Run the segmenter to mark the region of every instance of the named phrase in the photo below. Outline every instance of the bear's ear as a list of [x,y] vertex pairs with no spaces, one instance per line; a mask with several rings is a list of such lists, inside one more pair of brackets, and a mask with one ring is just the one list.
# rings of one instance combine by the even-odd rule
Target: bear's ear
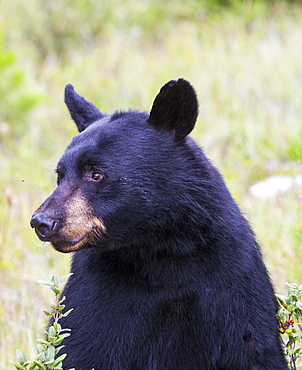
[[81,132],[87,128],[90,124],[100,119],[105,116],[99,109],[90,102],[85,99],[76,92],[71,84],[67,84],[65,88],[65,103],[69,111],[72,118],[76,124],[79,132]]
[[178,79],[177,81],[173,80],[165,84],[161,89],[155,99],[150,113],[149,122],[156,127],[166,129],[174,132],[174,139],[177,141],[183,140],[193,129],[198,116],[198,102],[195,90],[194,89],[189,82],[183,79]]

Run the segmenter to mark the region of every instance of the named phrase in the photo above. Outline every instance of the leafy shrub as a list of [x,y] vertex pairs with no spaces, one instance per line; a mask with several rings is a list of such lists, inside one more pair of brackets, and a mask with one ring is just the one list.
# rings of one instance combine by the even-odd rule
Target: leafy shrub
[[64,354],[57,357],[56,356],[64,346],[59,346],[66,337],[70,335],[70,329],[65,328],[63,329],[59,323],[60,318],[69,315],[72,309],[64,313],[63,312],[65,306],[63,303],[66,297],[61,297],[61,290],[59,289],[59,285],[66,280],[72,274],[69,274],[58,279],[53,276],[50,282],[46,281],[39,281],[41,284],[48,285],[55,294],[55,304],[51,306],[52,312],[43,311],[47,316],[53,318],[53,323],[45,333],[45,339],[38,339],[37,353],[38,353],[36,358],[32,360],[27,360],[24,354],[18,348],[16,352],[18,363],[14,365],[17,370],[62,370],[62,361],[68,354]]
[[285,351],[289,361],[290,369],[295,370],[298,368],[298,363],[302,356],[302,285],[298,286],[296,283],[288,284],[289,288],[287,297],[279,294],[276,294],[278,300],[281,306],[277,314],[277,317],[279,321],[279,330],[281,334],[284,345]]

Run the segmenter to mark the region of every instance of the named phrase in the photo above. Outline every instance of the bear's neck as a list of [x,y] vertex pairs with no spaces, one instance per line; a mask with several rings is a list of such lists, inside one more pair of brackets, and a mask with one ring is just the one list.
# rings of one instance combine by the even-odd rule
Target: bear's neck
[[[105,275],[114,281],[123,281],[124,283],[138,285],[150,291],[165,289],[179,290],[183,287],[190,285],[199,280],[201,276],[207,276],[210,282],[210,276],[214,274],[213,266],[217,266],[224,261],[217,260],[214,264],[209,260],[214,256],[200,249],[184,253],[179,251],[174,253],[168,249],[154,252],[151,246],[132,246],[110,251],[99,252],[94,249],[90,249],[79,251],[74,254],[74,259],[71,272],[75,274],[81,274],[82,271],[89,272],[91,279],[97,279],[102,280]],[[192,272],[188,281],[188,269]],[[182,248],[178,246],[179,250]],[[208,258],[209,261],[205,263]]]

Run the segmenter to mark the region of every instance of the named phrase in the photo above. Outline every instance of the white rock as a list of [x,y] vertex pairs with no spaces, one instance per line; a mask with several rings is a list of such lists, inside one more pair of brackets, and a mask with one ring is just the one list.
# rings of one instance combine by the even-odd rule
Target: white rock
[[249,193],[256,198],[266,199],[275,197],[279,194],[284,193],[294,188],[302,186],[302,175],[289,176],[289,175],[280,176],[271,176],[250,186]]

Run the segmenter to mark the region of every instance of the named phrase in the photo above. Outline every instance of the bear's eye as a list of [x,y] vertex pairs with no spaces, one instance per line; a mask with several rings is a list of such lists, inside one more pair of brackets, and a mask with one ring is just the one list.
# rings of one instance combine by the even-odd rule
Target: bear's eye
[[91,173],[91,179],[94,181],[101,181],[104,177],[104,175],[100,172],[95,171]]
[[104,172],[100,169],[88,163],[89,164],[85,164],[84,167],[82,174],[82,179],[86,181],[95,182],[99,182],[103,180],[106,177]]
[[87,171],[84,175],[84,180],[89,181],[98,182],[103,180],[105,176],[101,171],[96,171],[90,170],[92,171]]

